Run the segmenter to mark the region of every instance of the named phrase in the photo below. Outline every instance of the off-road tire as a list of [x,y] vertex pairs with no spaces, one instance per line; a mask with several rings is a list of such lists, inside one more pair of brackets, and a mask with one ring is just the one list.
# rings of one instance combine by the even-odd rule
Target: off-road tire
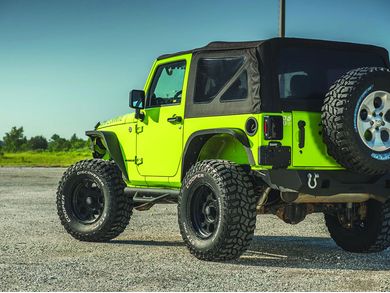
[[[385,68],[375,67],[365,67],[350,71],[335,82],[326,95],[322,109],[323,138],[328,149],[328,153],[341,165],[347,169],[354,172],[373,175],[386,173],[390,168],[390,151],[380,152],[376,152],[367,147],[362,141],[359,135],[356,125],[356,112],[365,97],[371,92],[378,90],[390,91],[390,70]],[[373,156],[380,157],[380,159],[374,158]]]
[[325,214],[325,223],[331,236],[338,246],[347,251],[359,253],[378,252],[390,247],[390,201],[383,203],[373,200],[369,200],[367,208],[367,224],[362,228],[358,227],[352,228],[344,228],[336,215]]
[[[252,179],[246,171],[240,166],[232,162],[220,160],[208,160],[198,162],[190,168],[183,181],[178,203],[178,216],[180,231],[184,241],[191,253],[199,259],[213,261],[228,260],[238,258],[248,247],[253,236],[256,223],[256,200],[255,191]],[[204,239],[200,238],[194,229],[189,212],[189,206],[194,192],[202,185],[206,185],[210,187],[216,195],[218,199],[219,209],[219,222],[215,232],[210,238]]]
[[[125,184],[123,181],[121,172],[115,162],[98,159],[80,161],[73,165],[66,170],[59,184],[57,192],[57,211],[62,224],[68,233],[75,238],[82,241],[99,242],[107,241],[116,237],[124,231],[129,222],[132,212],[132,199],[124,195]],[[84,176],[93,180],[100,189],[104,197],[104,207],[101,217],[95,222],[90,224],[80,221],[75,214],[71,207],[72,193],[74,191],[77,180],[80,180],[80,176]]]

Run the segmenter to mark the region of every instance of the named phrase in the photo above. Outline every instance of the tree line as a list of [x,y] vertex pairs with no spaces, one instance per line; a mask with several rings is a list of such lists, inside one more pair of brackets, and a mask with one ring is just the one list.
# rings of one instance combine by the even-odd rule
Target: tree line
[[40,135],[31,137],[28,140],[25,135],[23,127],[13,127],[10,131],[6,133],[1,142],[0,140],[0,150],[6,152],[38,151],[46,151],[46,150],[55,152],[58,151],[63,151],[78,150],[88,148],[88,140],[84,140],[76,136],[76,134],[73,134],[70,139],[62,138],[58,134],[54,134],[49,140],[44,137]]

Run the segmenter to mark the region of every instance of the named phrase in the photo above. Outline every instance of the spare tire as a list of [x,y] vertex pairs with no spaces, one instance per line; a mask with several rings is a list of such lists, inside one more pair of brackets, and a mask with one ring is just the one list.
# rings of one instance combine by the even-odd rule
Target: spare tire
[[387,173],[390,168],[390,69],[375,67],[366,67],[350,71],[337,80],[326,95],[322,109],[323,138],[328,148],[328,153],[341,165],[350,171],[373,175]]

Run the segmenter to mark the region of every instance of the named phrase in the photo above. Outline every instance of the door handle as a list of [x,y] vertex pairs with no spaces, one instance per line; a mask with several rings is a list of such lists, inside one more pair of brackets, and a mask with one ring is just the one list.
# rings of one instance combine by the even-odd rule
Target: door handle
[[175,115],[167,119],[167,121],[173,124],[180,123],[182,122],[182,118],[181,116],[177,116]]
[[301,120],[298,122],[299,134],[299,148],[304,148],[305,144],[305,128],[306,124],[305,121]]

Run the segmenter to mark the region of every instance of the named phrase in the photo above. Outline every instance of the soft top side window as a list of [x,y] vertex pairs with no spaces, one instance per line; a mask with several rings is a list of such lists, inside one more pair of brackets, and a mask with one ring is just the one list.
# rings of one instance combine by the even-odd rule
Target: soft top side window
[[[244,63],[244,56],[239,56],[237,57],[213,58],[201,58],[198,60],[196,78],[195,84],[194,101],[196,103],[207,103],[212,101],[217,95],[224,86],[234,75],[240,68]],[[232,97],[228,97],[227,101]],[[247,88],[247,85],[244,87]]]
[[236,101],[246,99],[248,95],[248,81],[247,72],[245,69],[233,82],[230,86],[223,94],[220,99],[221,102]]
[[164,64],[157,67],[154,77],[149,90],[147,94],[147,107],[158,107],[163,105],[176,104],[180,104],[182,96],[182,92],[185,72],[186,65],[186,61],[180,61],[176,62]]

